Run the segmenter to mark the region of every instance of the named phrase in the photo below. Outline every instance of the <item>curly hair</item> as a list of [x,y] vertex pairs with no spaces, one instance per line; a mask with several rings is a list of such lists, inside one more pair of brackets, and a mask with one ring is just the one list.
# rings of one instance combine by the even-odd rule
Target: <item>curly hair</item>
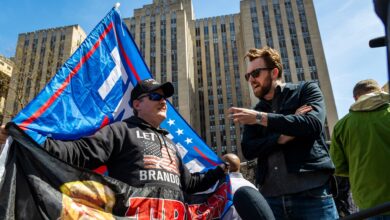
[[262,58],[267,66],[267,67],[272,68],[277,68],[279,72],[278,76],[279,80],[282,76],[283,67],[279,53],[274,49],[266,46],[267,47],[259,48],[261,49],[255,48],[249,49],[249,50],[244,57],[244,61],[247,57],[248,58],[250,62],[258,58]]

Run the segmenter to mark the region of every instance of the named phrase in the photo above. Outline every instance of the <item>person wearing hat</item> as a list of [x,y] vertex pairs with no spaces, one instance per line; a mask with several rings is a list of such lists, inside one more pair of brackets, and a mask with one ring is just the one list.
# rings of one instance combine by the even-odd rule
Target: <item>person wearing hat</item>
[[[207,190],[226,174],[228,168],[223,164],[202,174],[196,173],[191,174],[182,162],[175,144],[166,136],[168,132],[160,128],[160,124],[166,117],[167,110],[166,99],[173,95],[174,89],[172,83],[168,82],[161,84],[151,78],[139,82],[132,91],[130,103],[133,109],[134,115],[127,119],[103,127],[93,135],[76,140],[68,141],[55,140],[48,138],[43,145],[45,149],[53,155],[67,162],[77,166],[93,170],[103,165],[107,165],[108,175],[133,187],[147,189],[150,193],[144,193],[146,198],[162,198],[176,201],[184,207],[184,193],[189,194]],[[3,126],[0,130],[0,141],[5,140],[6,132]]]

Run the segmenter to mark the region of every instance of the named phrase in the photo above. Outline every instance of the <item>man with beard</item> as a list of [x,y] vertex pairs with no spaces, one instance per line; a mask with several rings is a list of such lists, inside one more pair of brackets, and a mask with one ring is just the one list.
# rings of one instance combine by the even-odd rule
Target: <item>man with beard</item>
[[338,216],[334,201],[330,192],[330,182],[334,168],[326,146],[324,131],[326,112],[323,96],[316,82],[302,82],[298,84],[282,83],[282,64],[279,53],[271,48],[265,47],[260,49],[250,49],[245,57],[249,59],[245,78],[250,84],[255,95],[259,100],[254,110],[234,107],[229,109],[233,121],[245,125],[241,144],[244,157],[249,160],[257,158],[257,169],[256,180],[260,191],[266,199],[275,215],[276,219],[337,219]]

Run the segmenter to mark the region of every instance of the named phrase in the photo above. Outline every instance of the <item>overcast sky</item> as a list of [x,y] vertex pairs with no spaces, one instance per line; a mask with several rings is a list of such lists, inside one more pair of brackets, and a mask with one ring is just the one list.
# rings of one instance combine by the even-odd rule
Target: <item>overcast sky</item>
[[[348,113],[349,106],[353,103],[352,89],[356,82],[363,79],[372,78],[376,80],[382,85],[387,82],[387,74],[386,54],[384,48],[372,49],[368,47],[369,39],[384,35],[384,27],[374,12],[372,0],[314,0],[315,7],[326,58],[339,118]],[[117,1],[109,0],[60,0],[56,1],[50,0],[20,0],[16,1],[6,0],[0,0],[2,11],[0,15],[0,54],[10,57],[14,56],[17,38],[19,33],[29,32],[41,29],[78,24],[89,34],[92,29]],[[199,18],[230,14],[239,12],[239,0],[193,0],[195,16]],[[141,7],[145,4],[151,4],[153,0],[129,0],[121,2],[120,10],[122,17],[129,17],[133,15],[133,10]]]

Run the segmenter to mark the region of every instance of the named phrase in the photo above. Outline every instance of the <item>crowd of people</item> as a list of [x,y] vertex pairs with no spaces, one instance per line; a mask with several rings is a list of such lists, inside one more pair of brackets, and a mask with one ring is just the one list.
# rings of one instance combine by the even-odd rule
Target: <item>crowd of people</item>
[[[64,141],[48,139],[43,145],[46,150],[65,161],[83,167],[93,169],[103,164],[107,165],[110,176],[133,186],[140,187],[146,184],[155,184],[156,187],[169,186],[171,191],[177,193],[177,201],[184,202],[183,193],[193,193],[206,190],[222,177],[229,173],[234,198],[241,201],[230,208],[222,219],[336,219],[340,218],[334,198],[337,190],[334,175],[348,177],[354,202],[361,211],[390,201],[390,172],[386,169],[390,155],[390,103],[389,94],[381,90],[380,86],[373,80],[364,80],[357,83],[353,91],[353,96],[356,101],[350,108],[350,112],[339,121],[334,128],[330,148],[327,144],[325,134],[326,111],[323,94],[316,82],[284,83],[281,56],[275,49],[266,47],[250,49],[244,58],[249,60],[245,77],[259,101],[253,109],[232,107],[228,110],[233,121],[244,126],[243,136],[241,144],[244,157],[248,160],[257,159],[255,185],[245,180],[240,172],[240,159],[235,154],[225,154],[222,159],[226,162],[207,172],[191,174],[183,164],[174,143],[167,136],[167,132],[159,127],[161,122],[166,118],[166,99],[172,96],[174,92],[171,82],[161,84],[152,79],[140,81],[131,93],[131,103],[134,113],[131,118],[106,126],[93,135],[72,141]],[[175,173],[178,181],[159,183],[164,180],[150,179],[141,159],[145,151],[146,145],[152,146],[155,151],[164,151],[175,166],[161,167],[160,171]],[[8,133],[3,125],[0,129],[0,143],[4,143]],[[147,140],[139,140],[140,133],[152,137]],[[390,214],[383,214],[380,219],[390,219]],[[244,208],[253,205],[258,208]]]

